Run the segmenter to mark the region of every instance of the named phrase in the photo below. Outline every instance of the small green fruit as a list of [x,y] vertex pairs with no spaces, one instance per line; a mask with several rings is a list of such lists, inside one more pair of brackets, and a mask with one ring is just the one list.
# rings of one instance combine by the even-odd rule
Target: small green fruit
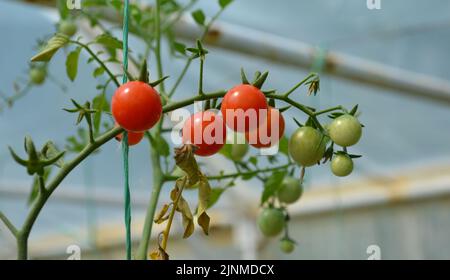
[[291,137],[289,141],[289,153],[295,162],[302,166],[307,167],[317,164],[323,156],[325,151],[326,145],[326,137],[320,132],[318,130],[311,127],[303,126],[305,127],[298,128]]
[[353,169],[353,161],[348,155],[344,154],[338,154],[333,157],[333,158],[331,162],[331,169],[334,175],[342,177],[347,176],[352,173]]
[[60,32],[68,36],[68,37],[72,37],[77,31],[77,27],[75,23],[71,20],[61,20],[59,24],[59,32]]
[[33,84],[40,85],[45,81],[46,76],[46,72],[44,69],[40,68],[32,68],[29,73],[29,76],[30,80]]
[[302,184],[300,180],[289,176],[286,176],[283,180],[279,190],[278,191],[278,198],[280,202],[288,203],[292,203],[298,200],[301,196],[303,192],[303,188]]
[[274,208],[266,208],[262,210],[257,219],[257,223],[261,231],[264,235],[268,237],[272,237],[277,235],[281,233],[284,228],[285,224],[285,216],[282,210]]
[[345,114],[336,118],[329,126],[328,131],[331,139],[339,146],[346,147],[354,145],[360,140],[362,133],[362,127],[360,123],[357,118],[349,114]]
[[280,248],[283,252],[288,254],[292,252],[295,248],[295,243],[291,240],[287,238],[282,238],[284,239],[280,240]]
[[234,161],[240,161],[244,158],[248,151],[249,147],[250,146],[246,143],[244,144],[231,144],[231,159]]

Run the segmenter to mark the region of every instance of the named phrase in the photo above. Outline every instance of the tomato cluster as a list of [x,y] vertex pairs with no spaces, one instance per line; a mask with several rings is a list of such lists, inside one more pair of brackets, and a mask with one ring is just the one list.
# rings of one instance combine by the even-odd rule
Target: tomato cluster
[[[268,105],[265,95],[260,89],[253,85],[247,84],[242,84],[234,87],[227,92],[223,98],[221,106],[221,111],[223,118],[218,116],[210,111],[205,111],[192,116],[186,121],[183,127],[183,143],[190,143],[195,145],[199,148],[194,152],[201,156],[208,156],[217,153],[223,146],[225,139],[226,131],[226,127],[238,133],[244,133],[246,141],[256,148],[267,148],[276,144],[284,134],[285,124],[284,118],[278,110]],[[231,156],[234,161],[240,161],[248,150],[247,144],[232,144]],[[218,130],[223,130],[220,137],[215,137],[214,132]],[[215,116],[213,121],[205,120],[206,116]],[[216,141],[207,141],[207,138],[215,138]],[[213,126],[216,129],[205,129],[209,126]],[[194,141],[194,133],[198,138]],[[190,132],[190,136],[185,136]]]

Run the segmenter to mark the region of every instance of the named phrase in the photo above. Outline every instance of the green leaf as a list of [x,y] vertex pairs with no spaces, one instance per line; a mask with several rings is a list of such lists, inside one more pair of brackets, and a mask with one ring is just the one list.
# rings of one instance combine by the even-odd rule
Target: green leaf
[[43,50],[36,55],[31,58],[31,61],[35,62],[38,61],[49,61],[58,50],[69,42],[69,38],[65,35],[61,34],[58,33],[49,40]]
[[227,6],[233,2],[233,0],[219,0],[219,4],[222,9],[226,8]]
[[103,33],[95,38],[94,42],[101,44],[106,47],[108,48],[117,49],[122,49],[123,42],[118,39],[114,37],[107,33]]
[[193,12],[192,11],[192,16],[195,21],[200,25],[204,25],[205,24],[205,20],[206,18],[204,12],[201,10],[199,9],[197,10]]
[[[56,146],[52,141],[48,141],[44,146],[42,150],[42,153],[45,158],[45,159],[49,159],[53,158],[57,156],[61,153]],[[64,162],[63,158],[60,158],[53,164],[60,168],[62,168],[64,164]]]
[[78,67],[78,62],[81,49],[81,47],[77,47],[76,49],[68,54],[66,61],[66,71],[67,75],[71,81],[74,81],[77,75]]
[[221,150],[218,152],[221,154],[226,157],[226,158],[231,160],[232,158],[232,145],[230,144],[225,144]]
[[258,161],[257,157],[253,156],[249,158],[249,162],[253,164],[255,166],[256,166]]
[[261,204],[265,203],[268,199],[276,193],[281,185],[281,183],[286,174],[286,171],[276,171],[272,173],[272,174],[266,182],[265,181],[264,190],[261,199]]
[[100,66],[101,67],[96,68],[93,72],[93,77],[97,77],[101,75],[105,72],[105,69],[104,68]]
[[153,145],[154,148],[158,151],[161,156],[166,157],[170,155],[170,147],[166,140],[160,135],[158,135],[158,136],[154,138]]
[[284,136],[280,139],[279,144],[279,151],[284,154],[288,156],[288,142],[289,142],[286,136]]
[[186,45],[182,43],[176,42],[174,42],[173,45],[174,50],[179,53],[183,55],[186,55]]
[[93,120],[93,125],[95,134],[96,133],[98,133],[100,128],[102,113],[105,112],[109,112],[110,108],[108,101],[106,98],[105,93],[103,93],[98,95],[93,99],[92,104],[92,108],[97,111],[94,115]]
[[217,202],[225,190],[225,188],[212,188],[211,191],[208,206],[208,208],[210,208],[217,203]]
[[248,173],[247,173],[241,176],[241,179],[245,181],[248,180],[249,180],[256,176],[257,172],[250,172]]

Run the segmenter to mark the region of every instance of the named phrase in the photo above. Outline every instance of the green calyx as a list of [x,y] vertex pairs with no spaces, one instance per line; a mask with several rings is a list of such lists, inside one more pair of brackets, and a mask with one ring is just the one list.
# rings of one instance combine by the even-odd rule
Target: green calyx
[[152,82],[149,81],[149,73],[147,67],[147,60],[144,60],[143,64],[141,65],[139,77],[137,78],[127,71],[125,71],[125,75],[126,74],[129,81],[140,81],[148,84],[152,87],[155,87],[161,83],[168,78],[169,78],[169,76],[165,76],[160,79],[157,80]]
[[[267,71],[263,73],[259,72],[261,71],[256,71],[254,77],[253,81],[250,83],[243,68],[241,68],[241,76],[242,84],[250,84],[259,89],[261,89],[267,78],[269,74],[269,72]],[[270,94],[272,92],[262,92],[266,94]]]
[[23,159],[16,154],[14,150],[10,147],[8,147],[11,154],[14,160],[19,164],[27,168],[28,175],[32,175],[36,174],[40,176],[44,176],[44,168],[51,165],[56,165],[61,166],[62,164],[61,160],[66,151],[59,152],[51,141],[47,142],[40,151],[37,151],[31,137],[27,136],[26,135],[24,143],[25,150],[28,155],[28,159]]

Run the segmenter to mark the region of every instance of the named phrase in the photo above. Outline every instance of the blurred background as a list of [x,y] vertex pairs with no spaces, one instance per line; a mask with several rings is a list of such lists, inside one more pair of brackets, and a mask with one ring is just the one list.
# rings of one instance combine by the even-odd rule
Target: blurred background
[[[175,224],[168,251],[172,259],[367,259],[375,256],[384,259],[450,259],[450,74],[450,2],[445,0],[380,0],[380,9],[375,9],[364,0],[277,1],[261,0],[235,0],[217,22],[217,30],[223,30],[223,37],[207,46],[210,51],[206,62],[205,89],[213,91],[240,82],[239,68],[243,66],[251,73],[257,70],[271,70],[266,88],[288,89],[313,70],[321,73],[321,91],[317,96],[295,95],[297,101],[324,109],[338,104],[348,107],[359,104],[361,122],[365,125],[363,137],[352,153],[364,155],[355,161],[355,170],[351,176],[342,179],[332,176],[328,164],[308,169],[304,197],[290,208],[291,216],[290,231],[299,244],[293,254],[285,255],[278,250],[278,239],[265,239],[258,231],[255,223],[262,186],[258,181],[238,181],[237,186],[227,191],[212,209],[212,230],[208,237],[197,231],[189,240],[181,240],[180,222]],[[84,161],[59,187],[37,220],[30,238],[30,257],[37,259],[55,258],[65,259],[70,256],[65,250],[71,245],[80,246],[82,259],[124,259],[124,236],[122,194],[122,164],[120,146],[115,140],[102,147],[101,152]],[[80,62],[77,81],[71,83],[65,72],[65,55],[64,51],[56,54],[49,67],[51,80],[39,87],[34,87],[11,108],[3,107],[0,116],[0,208],[17,226],[23,222],[28,209],[27,200],[33,180],[10,157],[7,145],[21,152],[24,135],[31,135],[39,147],[51,138],[62,147],[66,138],[76,131],[75,120],[60,108],[70,107],[70,99],[87,100],[98,83],[91,75],[95,65]],[[27,76],[29,58],[35,53],[36,40],[54,32],[59,13],[51,7],[34,3],[51,1],[0,0],[0,93],[10,95],[14,90],[14,82]],[[130,173],[132,193],[133,241],[139,241],[146,207],[151,193],[151,171],[147,142],[132,148],[130,152]],[[16,242],[4,226],[0,223],[0,259],[15,259]],[[197,67],[192,67],[180,87],[176,99],[188,96],[196,89]],[[205,174],[217,174],[220,170],[232,169],[220,155],[203,160]],[[178,74],[184,63],[165,55],[166,72]],[[289,110],[286,115],[288,136],[297,128],[291,117],[304,120],[295,110]],[[196,3],[210,17],[217,9],[217,2],[204,0]],[[80,22],[79,35],[88,38],[93,36],[89,25]],[[163,190],[160,202],[167,201],[171,187],[168,183]],[[189,37],[189,25],[180,26],[180,32]],[[129,42],[139,50],[139,41]],[[192,193],[187,199],[196,199],[196,194]],[[162,228],[154,227],[155,236]],[[157,245],[153,239],[151,249]]]

